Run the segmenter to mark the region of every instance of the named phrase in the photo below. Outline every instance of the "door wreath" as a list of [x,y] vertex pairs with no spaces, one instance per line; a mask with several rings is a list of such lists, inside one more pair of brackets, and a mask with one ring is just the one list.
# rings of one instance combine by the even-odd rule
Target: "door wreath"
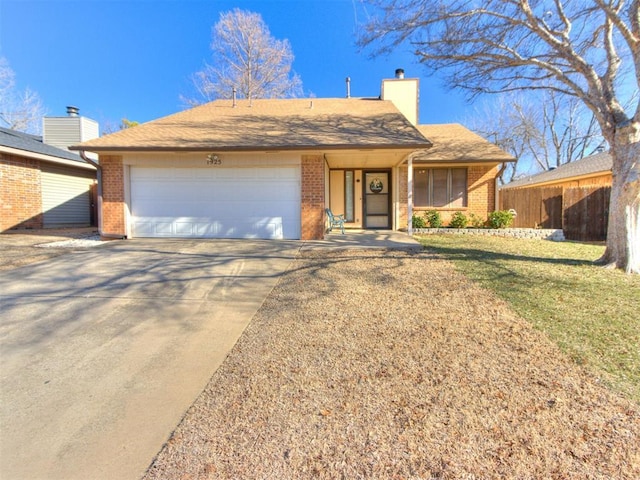
[[371,181],[369,186],[370,190],[374,193],[380,193],[383,189],[384,187],[382,182],[380,179],[376,177]]

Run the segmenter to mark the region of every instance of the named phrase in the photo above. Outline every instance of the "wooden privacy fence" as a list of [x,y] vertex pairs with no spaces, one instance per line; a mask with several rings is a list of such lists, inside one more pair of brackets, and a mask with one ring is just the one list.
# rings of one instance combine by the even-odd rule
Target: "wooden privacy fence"
[[607,233],[609,206],[611,187],[577,187],[565,189],[563,197],[563,230],[565,237],[570,240],[589,241],[606,241]]
[[513,227],[518,228],[531,228],[562,229],[562,199],[563,187],[548,187],[546,188],[509,189],[500,191],[500,196],[501,210],[515,209],[518,215],[515,217]]
[[609,205],[610,187],[542,187],[540,188],[514,189],[501,190],[500,195],[500,206],[501,210],[515,209],[517,213],[513,226],[517,228],[549,228],[558,229],[562,228],[566,239],[582,241],[599,241],[606,240]]

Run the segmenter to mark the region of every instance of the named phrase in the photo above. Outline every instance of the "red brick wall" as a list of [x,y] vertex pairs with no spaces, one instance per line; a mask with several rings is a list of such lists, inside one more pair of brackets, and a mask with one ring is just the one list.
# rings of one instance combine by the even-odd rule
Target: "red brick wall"
[[125,215],[124,174],[123,160],[121,156],[101,155],[99,161],[102,168],[102,233],[126,236]]
[[323,239],[325,226],[324,214],[325,202],[324,158],[320,155],[310,155],[306,156],[302,156],[301,169],[301,238],[305,240]]
[[468,168],[468,208],[466,213],[472,213],[486,220],[490,212],[496,210],[495,199],[495,179],[498,172],[498,166],[493,167],[485,166],[474,166]]
[[[498,172],[498,166],[467,166],[467,173],[468,192],[467,203],[467,207],[458,209],[434,208],[441,213],[444,223],[448,223],[452,215],[457,211],[461,211],[467,215],[471,213],[475,214],[483,219],[487,219],[489,213],[495,210],[495,179]],[[399,182],[400,190],[399,195],[400,203],[399,210],[400,212],[399,227],[404,229],[407,225],[407,166],[402,166],[399,170],[400,177]],[[414,207],[414,212],[420,212],[433,209],[431,208],[425,208],[415,209]]]
[[0,231],[23,228],[43,228],[40,161],[7,154],[0,154],[0,181],[3,185],[0,189]]

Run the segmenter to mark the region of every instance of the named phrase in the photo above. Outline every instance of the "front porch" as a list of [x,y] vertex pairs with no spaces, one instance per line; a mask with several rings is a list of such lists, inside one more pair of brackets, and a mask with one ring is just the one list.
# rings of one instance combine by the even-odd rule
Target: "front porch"
[[407,186],[406,160],[413,151],[404,149],[388,149],[386,150],[347,152],[331,152],[324,155],[325,165],[325,205],[336,215],[343,215],[345,219],[345,227],[351,234],[357,230],[394,231],[407,228],[406,206]]

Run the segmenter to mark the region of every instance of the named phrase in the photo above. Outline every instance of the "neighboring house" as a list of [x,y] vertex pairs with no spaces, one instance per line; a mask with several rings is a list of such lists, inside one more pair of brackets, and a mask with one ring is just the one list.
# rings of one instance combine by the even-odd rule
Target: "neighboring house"
[[433,208],[447,212],[458,211],[473,212],[485,218],[495,207],[496,176],[500,163],[516,160],[459,125],[416,126],[418,107],[418,80],[399,77],[383,81],[381,98],[219,100],[78,145],[71,149],[99,153],[102,179],[101,233],[106,236],[133,237],[201,237],[319,239],[326,233],[325,207],[346,217],[346,227],[370,229],[407,229],[409,210]]
[[612,182],[612,156],[605,151],[563,165],[559,167],[514,181],[500,188],[500,204],[502,209],[514,209],[517,213],[513,226],[527,228],[546,228],[563,229],[566,239],[587,241],[606,239],[610,189]]
[[92,208],[91,191],[96,181],[96,168],[84,161],[77,153],[71,152],[62,146],[97,136],[97,124],[91,120],[77,116],[77,109],[72,108],[68,117],[49,117],[44,119],[44,138],[0,127],[0,230],[82,226],[90,226],[92,222]]
[[569,163],[564,164],[558,167],[516,180],[501,187],[501,190],[505,190],[517,188],[560,187],[566,188],[577,187],[611,186],[612,182],[612,158],[610,154],[606,152],[600,152]]

